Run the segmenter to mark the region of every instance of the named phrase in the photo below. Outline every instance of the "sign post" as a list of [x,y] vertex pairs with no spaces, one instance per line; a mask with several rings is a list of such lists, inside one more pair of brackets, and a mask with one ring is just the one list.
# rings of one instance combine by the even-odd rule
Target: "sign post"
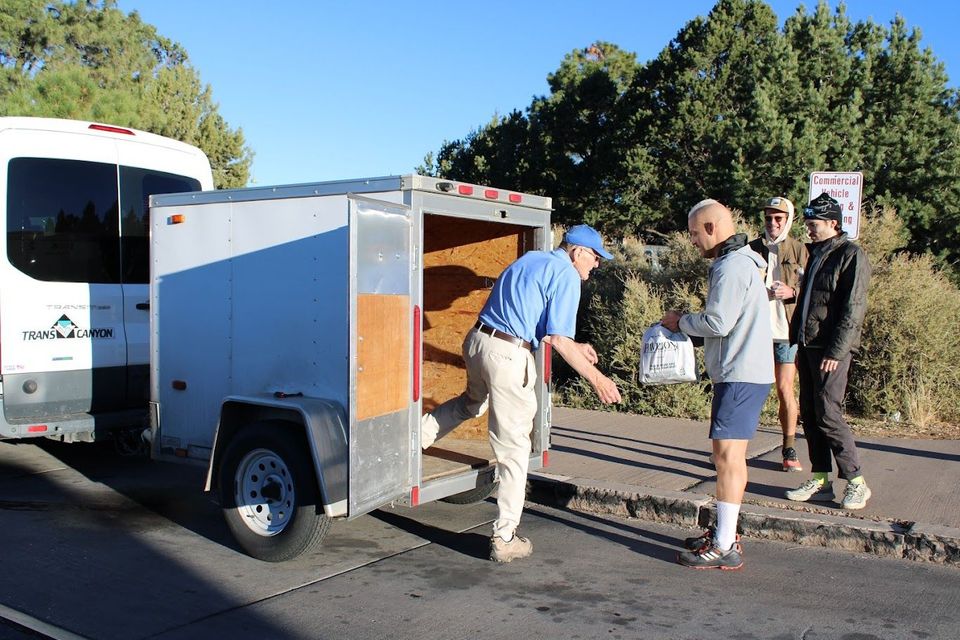
[[861,172],[811,172],[810,177],[810,185],[808,202],[825,192],[839,203],[842,209],[842,228],[851,239],[856,239],[859,234],[861,201],[863,177]]

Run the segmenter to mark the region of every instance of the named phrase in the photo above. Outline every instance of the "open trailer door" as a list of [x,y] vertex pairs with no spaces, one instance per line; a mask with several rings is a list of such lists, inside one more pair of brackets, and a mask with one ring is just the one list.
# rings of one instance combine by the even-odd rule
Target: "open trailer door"
[[413,321],[411,289],[413,257],[411,210],[401,205],[352,196],[349,200],[350,238],[350,300],[349,493],[348,516],[355,517],[406,495],[411,487],[413,376]]

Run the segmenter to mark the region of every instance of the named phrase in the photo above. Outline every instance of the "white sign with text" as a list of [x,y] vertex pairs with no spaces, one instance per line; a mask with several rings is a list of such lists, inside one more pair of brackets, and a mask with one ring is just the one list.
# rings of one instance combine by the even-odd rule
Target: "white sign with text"
[[840,203],[842,210],[842,227],[851,239],[857,239],[859,234],[861,201],[863,177],[861,172],[811,172],[810,177],[810,185],[808,203],[825,192]]

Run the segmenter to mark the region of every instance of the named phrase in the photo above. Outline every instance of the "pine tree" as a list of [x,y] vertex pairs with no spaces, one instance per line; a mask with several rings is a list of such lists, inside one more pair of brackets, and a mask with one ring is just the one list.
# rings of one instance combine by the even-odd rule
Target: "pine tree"
[[180,45],[158,34],[154,27],[141,21],[136,11],[128,15],[116,8],[116,0],[76,2],[28,0],[0,0],[0,111],[6,115],[42,116],[98,121],[145,130],[196,145],[207,153],[214,171],[215,185],[220,188],[245,186],[253,154],[245,144],[241,129],[232,130],[219,114],[209,86],[202,85],[198,72],[189,65],[187,54]]

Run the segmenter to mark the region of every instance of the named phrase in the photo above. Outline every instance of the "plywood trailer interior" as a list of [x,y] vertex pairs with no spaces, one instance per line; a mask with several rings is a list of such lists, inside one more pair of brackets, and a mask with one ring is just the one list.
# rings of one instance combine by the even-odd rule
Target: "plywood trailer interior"
[[[535,248],[535,230],[524,226],[427,214],[423,222],[423,289],[422,340],[423,350],[422,383],[423,410],[428,413],[441,403],[462,393],[466,384],[466,374],[461,351],[463,339],[476,321],[498,276],[510,264],[527,251]],[[460,472],[468,467],[484,468],[496,460],[488,443],[487,414],[464,423],[425,452],[422,461],[424,481]]]

